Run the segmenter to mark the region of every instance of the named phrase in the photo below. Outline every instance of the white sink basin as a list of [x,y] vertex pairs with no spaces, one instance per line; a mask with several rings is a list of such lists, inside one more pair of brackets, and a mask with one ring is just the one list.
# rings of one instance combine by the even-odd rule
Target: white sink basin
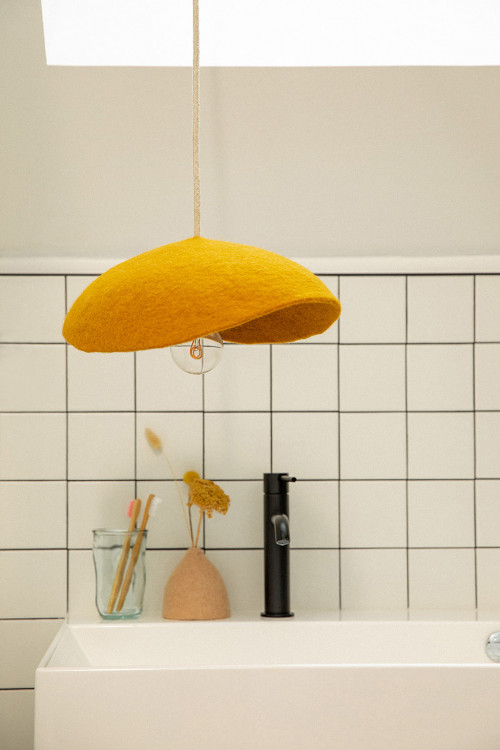
[[204,622],[125,622],[89,624],[64,624],[36,673],[36,750],[83,750],[109,748],[124,750],[273,750],[284,746],[289,750],[424,750],[498,750],[500,743],[498,704],[500,693],[500,666],[488,660],[484,648],[488,634],[500,629],[500,621],[339,621],[333,614],[331,618],[271,620],[259,618]]

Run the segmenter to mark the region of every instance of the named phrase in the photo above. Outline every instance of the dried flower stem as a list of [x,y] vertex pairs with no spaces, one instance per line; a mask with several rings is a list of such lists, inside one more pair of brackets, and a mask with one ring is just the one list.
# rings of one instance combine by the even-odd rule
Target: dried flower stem
[[199,522],[198,523],[196,538],[194,544],[195,547],[197,547],[200,534],[202,521],[203,519],[204,511],[200,510]]
[[185,522],[192,547],[194,544],[193,528],[192,526],[191,513],[189,513],[189,521],[188,518],[185,503],[181,493],[180,484],[177,479],[171,463],[164,449],[160,438],[152,431],[148,428],[146,428],[145,433],[146,438],[152,449],[156,452],[161,453],[167,462],[171,474],[175,484],[182,509]]

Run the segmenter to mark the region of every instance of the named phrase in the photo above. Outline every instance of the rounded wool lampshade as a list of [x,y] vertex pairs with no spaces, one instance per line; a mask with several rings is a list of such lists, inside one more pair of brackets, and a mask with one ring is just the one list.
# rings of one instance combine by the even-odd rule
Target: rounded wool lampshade
[[92,282],[76,300],[67,315],[63,329],[64,338],[76,348],[88,352],[105,352],[134,351],[173,346],[218,331],[225,341],[247,344],[292,342],[324,332],[340,315],[340,303],[320,280],[303,266],[275,253],[250,246],[211,240],[196,236],[145,252],[113,267]]

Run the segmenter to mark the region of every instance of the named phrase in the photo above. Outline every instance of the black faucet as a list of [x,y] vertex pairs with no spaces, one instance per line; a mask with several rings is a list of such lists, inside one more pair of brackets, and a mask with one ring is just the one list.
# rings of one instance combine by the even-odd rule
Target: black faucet
[[291,477],[284,473],[265,473],[264,478],[264,552],[265,574],[265,611],[260,614],[266,617],[290,617],[294,615],[290,610],[290,592],[289,549],[290,539],[289,530],[288,483],[297,481],[295,477]]

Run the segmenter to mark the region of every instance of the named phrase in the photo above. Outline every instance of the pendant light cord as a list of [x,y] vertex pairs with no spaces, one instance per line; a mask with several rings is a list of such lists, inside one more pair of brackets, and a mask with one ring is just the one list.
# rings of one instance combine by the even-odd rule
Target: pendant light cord
[[199,50],[199,0],[193,0],[193,177],[194,199],[194,236],[200,237],[200,180],[199,157],[199,140],[200,118],[200,73]]

